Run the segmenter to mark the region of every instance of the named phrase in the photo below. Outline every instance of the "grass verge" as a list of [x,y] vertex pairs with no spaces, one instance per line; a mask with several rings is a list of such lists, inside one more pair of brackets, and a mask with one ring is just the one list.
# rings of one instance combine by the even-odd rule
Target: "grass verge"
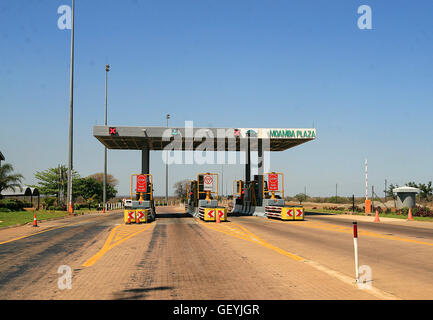
[[[34,211],[18,211],[16,212],[0,212],[0,228],[10,226],[19,225],[23,225],[33,221],[34,215]],[[41,210],[36,212],[37,216],[37,220],[48,220],[68,216],[68,213],[65,211],[53,211]],[[83,210],[76,210],[75,213],[78,214],[84,214],[86,213],[93,212],[95,211]]]

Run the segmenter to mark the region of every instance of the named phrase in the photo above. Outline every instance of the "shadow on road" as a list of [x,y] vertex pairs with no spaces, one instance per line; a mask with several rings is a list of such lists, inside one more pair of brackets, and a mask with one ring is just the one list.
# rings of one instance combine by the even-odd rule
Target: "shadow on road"
[[306,216],[310,215],[311,216],[331,216],[336,214],[321,212],[309,212],[307,211],[303,214]]
[[137,288],[129,289],[121,291],[119,300],[142,299],[147,296],[147,293],[155,291],[171,290],[175,287],[164,286],[160,286],[162,287],[146,288]]
[[165,219],[174,218],[191,218],[193,217],[189,214],[183,213],[157,213],[156,216],[157,219],[162,219],[167,218]]

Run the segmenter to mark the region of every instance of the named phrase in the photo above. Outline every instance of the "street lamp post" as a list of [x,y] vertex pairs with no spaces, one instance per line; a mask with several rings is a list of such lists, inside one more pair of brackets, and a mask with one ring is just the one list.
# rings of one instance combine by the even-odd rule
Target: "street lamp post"
[[69,214],[73,214],[74,212],[72,192],[72,181],[73,159],[73,100],[74,78],[74,18],[75,0],[72,0],[71,21],[72,19],[71,34],[71,49],[70,72],[70,97],[69,120],[69,135],[68,158],[68,190],[67,194],[68,210]]
[[[165,198],[166,206],[168,206],[168,152],[166,149],[166,194]],[[167,114],[166,117],[166,126],[168,129],[168,121],[170,118],[170,114]]]
[[[103,212],[104,214],[106,209],[107,193],[107,149],[108,148],[104,147],[104,170],[103,191]],[[108,95],[108,73],[110,70],[110,66],[107,64],[105,68],[106,73],[105,82],[105,126],[107,126],[107,115]]]

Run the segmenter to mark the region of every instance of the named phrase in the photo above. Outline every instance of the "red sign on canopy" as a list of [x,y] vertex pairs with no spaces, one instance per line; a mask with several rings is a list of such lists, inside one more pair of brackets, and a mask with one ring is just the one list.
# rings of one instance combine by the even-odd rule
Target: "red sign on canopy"
[[145,175],[138,175],[137,178],[136,192],[143,193],[147,192],[147,176]]
[[277,191],[279,190],[278,185],[278,174],[269,174],[268,177],[268,187],[269,191]]

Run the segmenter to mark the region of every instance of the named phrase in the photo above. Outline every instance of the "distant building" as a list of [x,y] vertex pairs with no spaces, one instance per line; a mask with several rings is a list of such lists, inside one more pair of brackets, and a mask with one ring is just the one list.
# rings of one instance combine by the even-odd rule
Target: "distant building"
[[7,190],[4,190],[0,192],[0,199],[3,198],[9,198],[20,199],[21,197],[21,200],[29,202],[33,204],[34,197],[38,198],[37,199],[37,209],[39,209],[40,203],[40,194],[38,189],[26,186],[20,188],[19,187]]
[[1,166],[1,161],[4,161],[5,159],[2,153],[0,151],[0,168]]

